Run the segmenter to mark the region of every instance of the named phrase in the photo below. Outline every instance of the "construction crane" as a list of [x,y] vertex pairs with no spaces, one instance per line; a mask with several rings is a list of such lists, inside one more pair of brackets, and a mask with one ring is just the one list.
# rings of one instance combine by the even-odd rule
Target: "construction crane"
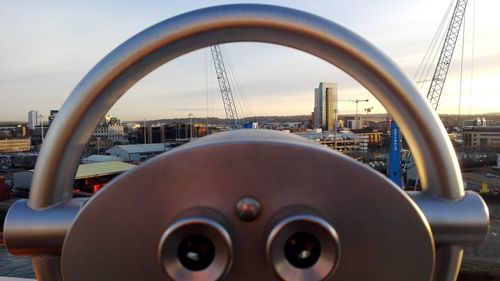
[[367,116],[368,116],[368,114],[372,111],[374,107],[367,107],[369,108],[365,108],[364,111],[365,111]]
[[[354,127],[355,125],[356,129],[360,129],[361,128],[361,124],[359,124],[358,105],[361,102],[368,102],[368,99],[361,100],[357,99],[353,100],[351,99],[349,100],[337,100],[337,102],[354,102],[356,105],[356,115],[354,115]],[[335,131],[337,131],[337,118],[338,110],[336,109],[334,109],[335,115]]]
[[465,15],[465,11],[468,0],[458,0],[455,7],[442,49],[431,83],[427,96],[427,98],[435,110],[437,109],[443,88],[449,68],[459,34],[463,19]]
[[366,117],[367,127],[369,127],[369,123],[368,116],[369,118],[369,113],[371,113],[371,111],[375,108],[373,107],[367,107],[369,108],[365,108],[364,110],[366,113]]
[[359,110],[358,112],[359,107],[358,106],[360,102],[367,102],[370,100],[368,99],[349,99],[347,100],[339,100],[336,102],[354,102],[356,105],[355,118],[354,127],[355,125],[356,129],[360,129],[361,128],[361,124],[359,124],[360,119],[358,114]]
[[[457,0],[451,19],[444,41],[428,92],[427,97],[432,107],[437,110],[444,85],[450,65],[464,16],[468,0]],[[392,120],[391,125],[391,133],[389,159],[389,164],[387,170],[387,175],[393,182],[402,187],[401,174],[402,176],[401,151],[401,135],[400,130],[396,123]]]
[[239,119],[237,109],[234,100],[231,88],[224,61],[219,45],[215,45],[210,47],[211,52],[218,81],[223,103],[226,116],[226,120],[227,124],[230,129],[236,129],[240,128]]
[[361,125],[360,119],[358,113],[358,106],[359,102],[367,102],[370,100],[368,99],[362,99],[364,100],[358,99],[354,99],[356,100],[350,100],[356,104],[355,124],[356,129],[361,129],[362,126]]

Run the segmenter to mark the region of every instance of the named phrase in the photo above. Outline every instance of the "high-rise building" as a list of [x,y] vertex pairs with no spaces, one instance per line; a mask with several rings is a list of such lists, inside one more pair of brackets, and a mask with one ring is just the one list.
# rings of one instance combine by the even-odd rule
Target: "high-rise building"
[[319,87],[315,89],[315,99],[314,114],[314,128],[320,128],[323,130],[333,131],[335,127],[338,100],[337,83],[332,83],[320,82]]
[[313,128],[316,129],[322,128],[321,115],[322,117],[322,107],[321,96],[319,90],[319,88],[315,88],[314,91],[314,112],[313,117],[314,115],[313,122]]
[[49,123],[49,127],[51,125],[55,118],[59,110],[50,110],[50,113],[48,119]]
[[30,130],[34,130],[36,126],[39,126],[39,116],[38,111],[29,111],[28,114],[28,126]]

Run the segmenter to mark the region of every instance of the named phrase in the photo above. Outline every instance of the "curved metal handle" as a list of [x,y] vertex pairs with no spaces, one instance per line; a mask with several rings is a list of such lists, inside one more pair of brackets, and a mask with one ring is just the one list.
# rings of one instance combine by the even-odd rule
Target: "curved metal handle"
[[114,50],[93,68],[76,87],[64,104],[50,130],[36,166],[30,198],[30,206],[35,209],[44,208],[70,197],[73,179],[82,150],[101,118],[121,96],[127,90],[145,75],[166,62],[193,50],[220,43],[242,41],[269,42],[302,50],[334,64],[364,85],[386,108],[403,130],[414,155],[424,191],[438,197],[455,200],[462,198],[464,194],[459,166],[450,141],[436,114],[408,79],[393,62],[372,45],[354,33],[335,23],[305,12],[276,6],[242,4],[215,7],[198,10],[163,21],[139,33]]

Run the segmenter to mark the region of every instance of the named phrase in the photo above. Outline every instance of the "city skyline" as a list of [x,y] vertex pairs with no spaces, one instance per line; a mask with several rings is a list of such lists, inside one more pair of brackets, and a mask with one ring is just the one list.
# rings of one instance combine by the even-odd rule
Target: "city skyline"
[[[74,87],[95,64],[114,48],[138,32],[160,21],[178,14],[203,7],[237,2],[222,1],[178,3],[150,2],[140,4],[114,1],[103,3],[95,1],[80,3],[15,1],[7,3],[0,13],[0,33],[4,37],[0,46],[0,121],[25,121],[30,110],[45,112],[59,108]],[[339,99],[370,99],[369,107],[374,107],[372,113],[382,113],[383,109],[375,98],[350,77],[319,59],[295,50],[274,45],[251,43],[223,44],[223,50],[229,57],[254,115],[308,115],[314,106],[314,88],[322,81],[337,81]],[[396,62],[408,76],[412,77],[448,5],[449,1],[389,1],[377,2],[357,0],[344,3],[337,1],[321,1],[309,3],[282,1],[264,2],[305,10],[341,24],[372,42]],[[150,74],[131,89],[109,112],[123,120],[147,120],[177,117],[184,118],[189,114],[224,118],[224,111],[207,50],[198,50],[171,62]],[[500,107],[500,85],[497,81],[500,74],[500,22],[494,11],[500,4],[491,0],[479,2],[469,1],[466,15],[465,40],[461,109],[461,114],[498,112]],[[460,72],[461,36],[437,113],[457,114],[458,110],[458,99]],[[355,103],[341,103],[338,114],[352,114],[355,110]],[[472,79],[472,21],[474,14],[474,66]]]

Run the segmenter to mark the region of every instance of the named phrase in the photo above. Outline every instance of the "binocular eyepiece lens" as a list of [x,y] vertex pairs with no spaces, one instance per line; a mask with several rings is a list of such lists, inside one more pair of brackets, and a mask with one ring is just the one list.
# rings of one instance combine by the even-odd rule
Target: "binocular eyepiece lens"
[[340,255],[340,244],[338,235],[331,225],[326,221],[318,216],[307,214],[296,214],[294,215],[289,215],[274,225],[269,233],[266,246],[266,252],[268,260],[278,277],[283,280],[295,281],[296,280],[308,280],[317,281],[327,279],[336,269]]
[[308,268],[312,266],[316,263],[320,256],[321,252],[321,248],[319,240],[313,235],[309,233],[305,232],[299,232],[294,234],[287,240],[285,244],[284,249],[285,256],[289,263],[294,266],[298,268]]
[[215,249],[212,241],[205,236],[200,234],[192,234],[185,237],[180,243],[177,252],[179,260],[184,267],[190,270],[194,271],[198,271],[202,270],[206,268],[211,264],[214,259],[215,255]]
[[179,219],[173,223],[167,228],[162,237],[159,244],[158,253],[159,262],[161,263],[170,279],[175,280],[192,281],[199,280],[214,281],[220,279],[226,272],[231,262],[233,249],[231,237],[225,227],[217,220],[207,216],[194,215]]

